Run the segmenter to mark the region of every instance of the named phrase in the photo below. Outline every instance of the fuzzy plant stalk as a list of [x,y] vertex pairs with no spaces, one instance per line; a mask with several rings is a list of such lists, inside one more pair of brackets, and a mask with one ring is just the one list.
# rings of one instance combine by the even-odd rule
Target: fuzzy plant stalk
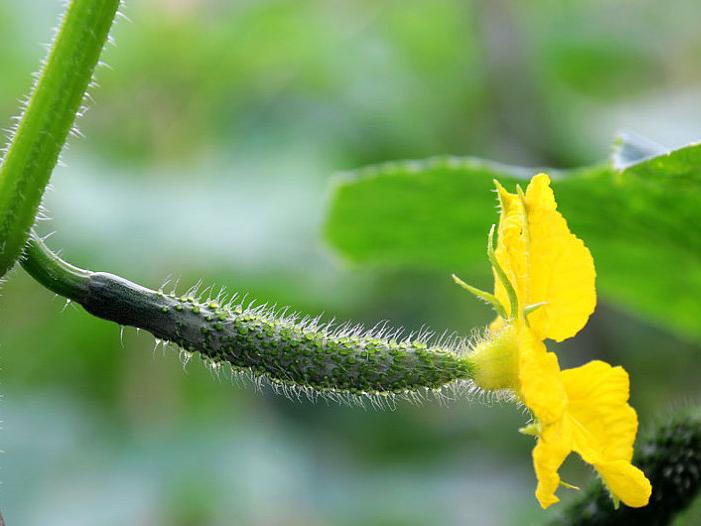
[[0,277],[4,276],[19,258],[37,214],[45,188],[69,134],[74,128],[75,117],[81,113],[81,106],[121,0],[71,0],[46,60],[15,127],[0,168]]
[[266,378],[276,385],[306,392],[312,396],[317,394],[367,396],[376,401],[378,397],[397,394],[410,397],[439,392],[446,387],[469,386],[475,369],[468,355],[469,347],[465,340],[456,337],[432,346],[423,337],[399,339],[381,329],[368,331],[346,326],[333,327],[319,323],[318,319],[300,319],[263,306],[255,308],[242,302],[230,301],[227,305],[213,298],[201,299],[193,292],[182,295],[147,289],[113,274],[83,270],[67,263],[55,254],[33,233],[26,247],[22,265],[31,275],[49,289],[83,306],[89,313],[125,326],[133,326],[149,331],[159,340],[173,343],[188,353],[198,353],[214,367],[225,365],[236,371],[249,371],[257,378]]

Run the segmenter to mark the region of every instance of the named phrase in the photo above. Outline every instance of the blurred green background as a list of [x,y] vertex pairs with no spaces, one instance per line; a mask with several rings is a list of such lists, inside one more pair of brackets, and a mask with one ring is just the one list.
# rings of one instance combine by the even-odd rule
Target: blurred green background
[[[700,3],[692,0],[569,3],[492,0],[300,1],[142,0],[128,3],[103,59],[111,67],[99,69],[90,111],[79,122],[86,139],[72,139],[45,200],[50,220],[39,225],[42,233],[57,231],[49,243],[76,265],[113,272],[154,288],[170,276],[187,288],[198,280],[312,314],[373,325],[381,319],[413,331],[423,326],[465,333],[490,321],[490,310],[453,285],[447,274],[348,268],[320,240],[332,172],[376,162],[442,154],[475,155],[509,163],[569,168],[606,158],[615,131],[626,127],[665,145],[676,146],[701,139]],[[18,269],[9,276],[0,300],[1,411],[0,502],[8,525],[335,525],[539,525],[557,511],[542,512],[533,496],[535,481],[530,462],[531,439],[515,432],[525,421],[518,407],[458,399],[446,405],[400,403],[390,412],[287,399],[243,380],[214,377],[195,359],[184,369],[175,351],[153,352],[153,337],[92,318],[43,289]],[[679,405],[698,401],[699,344],[679,340],[609,305],[600,304],[589,326],[573,340],[558,346],[564,367],[599,358],[625,367],[632,376],[632,400],[644,429]],[[8,128],[41,58],[64,3],[57,0],[0,2],[0,121]],[[575,458],[564,465],[563,478],[576,484],[594,476]],[[675,523],[698,524],[701,514],[693,509]],[[561,489],[563,501],[575,494]]]

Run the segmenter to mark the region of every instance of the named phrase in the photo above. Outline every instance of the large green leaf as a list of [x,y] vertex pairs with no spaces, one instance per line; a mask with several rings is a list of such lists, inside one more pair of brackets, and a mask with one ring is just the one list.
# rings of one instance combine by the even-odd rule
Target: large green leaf
[[435,268],[458,273],[467,280],[484,284],[490,270],[485,253],[487,231],[497,220],[492,179],[497,179],[512,191],[516,183],[524,184],[535,173],[545,171],[551,176],[557,201],[572,230],[587,243],[594,256],[598,272],[597,285],[600,295],[675,331],[701,341],[701,145],[694,145],[656,156],[635,142],[624,141],[614,161],[592,167],[567,171],[527,169],[502,165],[477,159],[446,157],[383,164],[340,175],[336,181],[326,229],[327,238],[339,253],[352,262],[385,266]]

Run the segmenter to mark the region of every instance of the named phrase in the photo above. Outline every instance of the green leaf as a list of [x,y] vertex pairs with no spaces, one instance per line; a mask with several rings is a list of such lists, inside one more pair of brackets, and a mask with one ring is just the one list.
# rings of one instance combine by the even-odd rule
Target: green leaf
[[[490,267],[483,253],[483,236],[498,219],[492,179],[497,179],[510,190],[542,170],[550,175],[558,204],[572,231],[586,242],[593,253],[597,269],[597,288],[601,297],[619,304],[683,335],[701,341],[701,234],[701,145],[696,144],[665,154],[650,156],[644,151],[636,157],[626,154],[619,170],[610,162],[591,167],[565,171],[513,167],[471,158],[440,157],[426,160],[387,163],[340,175],[336,180],[326,230],[327,239],[340,254],[352,262],[387,267],[420,267],[458,273],[471,283],[477,278],[488,279]],[[630,145],[624,139],[618,151],[629,152],[642,142]]]

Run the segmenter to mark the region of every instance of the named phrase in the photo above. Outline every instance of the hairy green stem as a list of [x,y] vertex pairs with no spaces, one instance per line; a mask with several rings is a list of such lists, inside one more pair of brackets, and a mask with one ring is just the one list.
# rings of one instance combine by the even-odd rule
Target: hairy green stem
[[36,216],[44,190],[76,117],[121,0],[71,0],[48,57],[0,167],[0,278],[9,270],[20,255]]
[[190,352],[197,352],[215,363],[226,363],[235,369],[250,370],[254,375],[267,378],[274,382],[295,387],[360,394],[405,393],[426,390],[437,390],[472,378],[474,367],[468,357],[464,342],[460,339],[450,344],[432,346],[420,339],[399,341],[382,336],[382,330],[375,334],[352,329],[334,328],[317,324],[317,320],[300,320],[295,317],[286,317],[271,309],[246,307],[243,303],[222,305],[212,300],[203,301],[188,294],[180,296],[147,289],[115,275],[99,272],[90,272],[70,265],[51,252],[41,240],[33,233],[25,250],[22,266],[36,279],[48,288],[79,303],[91,314],[120,324],[146,329],[159,339],[171,342]]

